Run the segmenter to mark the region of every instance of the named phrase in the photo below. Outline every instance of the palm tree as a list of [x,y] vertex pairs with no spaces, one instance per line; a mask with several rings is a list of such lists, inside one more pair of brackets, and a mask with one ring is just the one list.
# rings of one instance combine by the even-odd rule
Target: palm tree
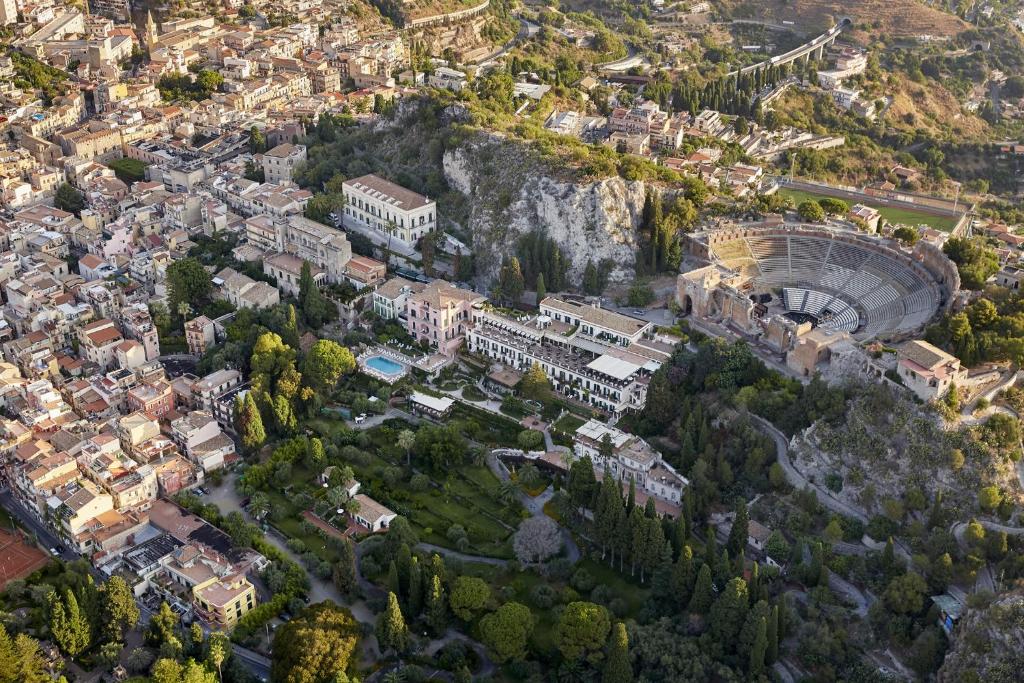
[[356,514],[360,511],[361,507],[359,501],[354,498],[351,498],[345,503],[344,508],[349,515],[352,516]]
[[248,509],[251,515],[257,518],[261,518],[270,512],[271,506],[271,502],[268,495],[262,492],[255,492],[250,498]]
[[327,499],[334,508],[343,508],[349,497],[348,491],[339,486],[340,487],[334,487],[328,490],[326,495]]
[[511,480],[506,480],[501,482],[498,489],[498,497],[500,501],[506,505],[511,505],[516,499],[518,490],[515,484]]
[[382,681],[384,683],[405,683],[405,673],[400,669],[393,669],[383,676]]
[[405,428],[404,430],[400,431],[397,437],[397,446],[406,452],[406,464],[408,468],[411,464],[411,450],[415,443],[415,433]]
[[472,464],[478,467],[482,466],[486,463],[487,453],[483,448],[473,448],[470,452],[470,456]]

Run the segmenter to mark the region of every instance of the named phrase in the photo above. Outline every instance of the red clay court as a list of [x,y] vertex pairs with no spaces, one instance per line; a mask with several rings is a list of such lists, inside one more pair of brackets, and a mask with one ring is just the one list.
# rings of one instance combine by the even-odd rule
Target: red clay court
[[48,563],[49,557],[36,547],[26,544],[19,535],[15,535],[6,530],[0,529],[0,585],[6,587],[7,583],[13,580],[25,577]]

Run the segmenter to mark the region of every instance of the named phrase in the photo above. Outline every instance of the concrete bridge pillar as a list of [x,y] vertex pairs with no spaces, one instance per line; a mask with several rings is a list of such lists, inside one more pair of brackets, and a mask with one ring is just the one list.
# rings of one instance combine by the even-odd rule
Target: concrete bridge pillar
[[822,45],[813,50],[814,59],[817,61],[821,61],[823,57],[824,51],[824,45]]

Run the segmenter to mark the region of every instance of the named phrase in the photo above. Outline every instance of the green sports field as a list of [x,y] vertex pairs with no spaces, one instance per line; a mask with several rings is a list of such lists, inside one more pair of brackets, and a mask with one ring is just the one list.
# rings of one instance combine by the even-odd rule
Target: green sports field
[[[883,219],[891,223],[901,223],[913,226],[920,224],[926,224],[937,230],[944,232],[951,232],[956,225],[957,219],[950,217],[940,217],[917,211],[874,204],[863,202],[879,211]],[[783,196],[792,198],[795,205],[807,200],[818,200],[828,197],[828,195],[783,188],[778,191]]]

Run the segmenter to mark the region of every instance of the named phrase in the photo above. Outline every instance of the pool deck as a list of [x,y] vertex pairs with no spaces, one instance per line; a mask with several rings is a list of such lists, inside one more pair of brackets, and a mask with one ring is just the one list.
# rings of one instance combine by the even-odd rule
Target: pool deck
[[[381,345],[377,345],[362,353],[357,360],[361,370],[371,376],[392,383],[408,372],[408,369],[414,367],[432,376],[455,359],[437,352],[423,354],[417,358],[412,357],[394,349]],[[401,375],[395,376],[389,380],[380,372],[366,366],[364,361],[374,356],[380,356],[403,365],[404,371]]]
[[[361,372],[369,376],[389,384],[393,384],[409,373],[410,364],[407,359],[400,357],[400,355],[383,347],[374,347],[362,353],[356,360]],[[389,374],[380,371],[368,365],[367,361],[375,357],[380,357],[395,363],[401,366],[400,372]]]

